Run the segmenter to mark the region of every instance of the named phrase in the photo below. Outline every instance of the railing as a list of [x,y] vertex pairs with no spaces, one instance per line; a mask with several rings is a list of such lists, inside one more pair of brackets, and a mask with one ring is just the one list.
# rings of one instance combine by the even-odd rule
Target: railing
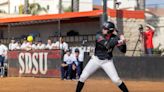
[[[95,41],[95,34],[91,34],[89,35],[85,35],[71,36],[62,36],[64,40],[64,41],[69,42],[80,42],[84,40],[91,41]],[[58,36],[52,36],[49,38],[51,38],[56,41],[58,38]]]
[[10,42],[10,40],[6,38],[4,39],[0,39],[1,43],[6,44],[4,45],[8,45]]
[[[95,34],[89,34],[91,35],[86,35],[72,36],[62,36],[65,42],[66,42],[70,45],[68,46],[74,46],[87,45],[94,45],[95,39]],[[58,37],[56,36],[52,36],[54,37],[49,37],[55,41],[59,40],[58,39]]]

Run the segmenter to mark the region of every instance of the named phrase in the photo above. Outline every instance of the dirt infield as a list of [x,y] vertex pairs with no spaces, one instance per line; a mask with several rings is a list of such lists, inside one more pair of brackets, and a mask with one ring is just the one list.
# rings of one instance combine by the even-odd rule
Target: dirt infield
[[[75,89],[77,81],[65,80],[61,80],[58,78],[35,78],[23,77],[25,78],[19,77],[10,78],[12,77],[8,78],[1,78],[0,81],[0,92],[75,92]],[[158,82],[140,81],[125,81],[130,91],[131,92],[164,92],[164,82]],[[100,79],[90,79],[86,81],[86,85],[84,87],[83,92],[120,92],[120,91],[110,80]]]

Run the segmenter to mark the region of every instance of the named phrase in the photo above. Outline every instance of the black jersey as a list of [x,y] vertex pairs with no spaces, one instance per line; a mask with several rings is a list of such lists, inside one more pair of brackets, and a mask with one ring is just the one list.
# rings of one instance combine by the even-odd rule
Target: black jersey
[[[95,53],[95,57],[96,55],[99,59],[103,60],[107,59],[111,59],[113,56],[112,51],[113,53],[114,46],[111,47],[111,44],[109,42],[110,39],[118,37],[117,35],[113,34],[111,34],[103,35],[102,32],[97,32],[96,36],[96,40]],[[119,48],[121,52],[125,53],[126,51],[126,44],[123,45],[118,47]],[[115,44],[117,44],[116,42]]]

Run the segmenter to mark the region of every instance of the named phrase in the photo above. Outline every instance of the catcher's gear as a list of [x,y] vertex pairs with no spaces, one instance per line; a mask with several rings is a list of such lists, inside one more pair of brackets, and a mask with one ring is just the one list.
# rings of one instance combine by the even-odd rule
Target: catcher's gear
[[103,29],[109,30],[108,31],[108,33],[112,33],[115,29],[115,27],[114,23],[110,22],[105,22],[103,25]]

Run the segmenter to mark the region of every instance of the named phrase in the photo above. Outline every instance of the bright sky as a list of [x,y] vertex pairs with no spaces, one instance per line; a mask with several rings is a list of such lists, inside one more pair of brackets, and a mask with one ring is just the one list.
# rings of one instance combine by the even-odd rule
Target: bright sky
[[93,0],[93,3],[97,5],[101,4],[100,3],[100,0]]
[[164,4],[163,2],[164,0],[146,0],[146,4],[162,4],[163,3]]
[[[163,4],[164,6],[164,0],[146,0],[146,5],[149,4]],[[99,5],[101,0],[93,0],[94,4],[98,4]]]

